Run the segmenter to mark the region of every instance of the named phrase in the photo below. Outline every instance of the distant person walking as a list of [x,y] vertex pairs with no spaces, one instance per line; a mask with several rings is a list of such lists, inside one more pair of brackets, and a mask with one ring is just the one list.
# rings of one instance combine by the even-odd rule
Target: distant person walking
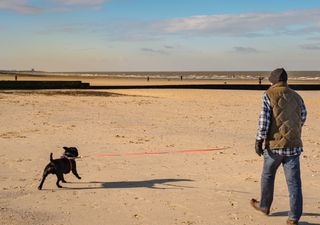
[[[300,170],[300,155],[303,150],[303,146],[301,138],[301,133],[302,127],[306,119],[307,113],[303,99],[293,90],[288,87],[287,80],[287,73],[282,67],[271,72],[269,80],[272,84],[270,88],[265,92],[262,98],[262,110],[259,117],[259,126],[256,138],[255,151],[259,156],[263,155],[264,159],[264,163],[261,178],[261,194],[260,201],[251,198],[251,205],[257,210],[267,215],[269,215],[274,193],[274,188],[275,176],[278,168],[282,163],[290,198],[290,209],[288,216],[287,224],[292,225],[297,224],[302,214],[303,204]],[[261,146],[265,143],[264,148]]]

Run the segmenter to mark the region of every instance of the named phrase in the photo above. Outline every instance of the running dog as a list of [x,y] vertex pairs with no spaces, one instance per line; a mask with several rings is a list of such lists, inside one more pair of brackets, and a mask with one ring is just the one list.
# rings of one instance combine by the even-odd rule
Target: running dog
[[72,171],[72,172],[78,179],[82,179],[81,178],[78,174],[76,168],[76,163],[75,159],[78,158],[78,151],[76,147],[62,147],[65,151],[61,158],[57,159],[53,159],[53,153],[50,154],[50,163],[45,167],[40,185],[38,187],[39,190],[41,190],[44,182],[46,178],[49,174],[54,174],[57,176],[57,180],[56,184],[58,188],[62,188],[62,186],[58,183],[61,181],[66,184],[63,174],[67,174]]

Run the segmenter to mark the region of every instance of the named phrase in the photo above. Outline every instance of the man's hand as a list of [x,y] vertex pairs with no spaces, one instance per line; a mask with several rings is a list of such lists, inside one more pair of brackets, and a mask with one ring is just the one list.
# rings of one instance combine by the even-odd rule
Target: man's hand
[[263,154],[263,150],[262,145],[264,140],[256,140],[255,145],[255,149],[256,153],[260,156]]

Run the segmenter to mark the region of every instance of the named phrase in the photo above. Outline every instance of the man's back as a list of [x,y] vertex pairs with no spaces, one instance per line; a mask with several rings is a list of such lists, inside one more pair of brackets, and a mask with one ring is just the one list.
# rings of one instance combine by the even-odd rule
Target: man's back
[[278,148],[289,148],[302,147],[301,134],[302,121],[301,114],[301,106],[303,102],[302,98],[294,90],[290,89],[286,83],[279,82],[275,85],[271,86],[266,93],[270,100],[271,112],[271,120],[270,127],[266,141],[266,145],[271,149]]

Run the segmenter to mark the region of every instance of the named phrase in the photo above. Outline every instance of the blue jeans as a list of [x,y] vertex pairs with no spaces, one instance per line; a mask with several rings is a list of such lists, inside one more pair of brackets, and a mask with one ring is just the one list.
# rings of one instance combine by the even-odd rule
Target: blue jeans
[[274,186],[275,176],[278,168],[282,163],[286,180],[288,188],[290,200],[290,210],[288,215],[289,219],[299,221],[302,214],[302,207],[303,203],[301,183],[300,168],[300,155],[291,156],[287,156],[277,155],[267,150],[264,150],[264,162],[262,174],[261,179],[261,194],[260,207],[264,209],[270,209],[273,200],[274,190]]

